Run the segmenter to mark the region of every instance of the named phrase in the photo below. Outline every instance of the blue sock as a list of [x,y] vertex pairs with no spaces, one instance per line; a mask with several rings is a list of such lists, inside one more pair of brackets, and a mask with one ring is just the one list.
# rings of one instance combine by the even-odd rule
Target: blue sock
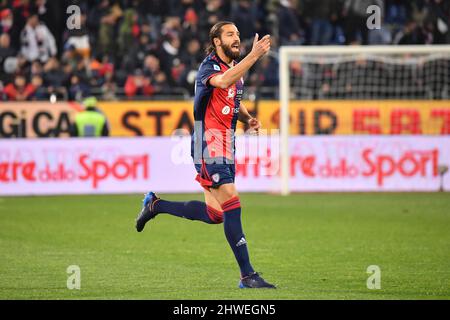
[[222,222],[223,218],[222,212],[215,209],[211,207],[206,205],[204,202],[198,201],[178,202],[162,200],[161,199],[154,202],[153,209],[156,214],[162,213],[166,213],[172,215],[193,220],[202,221],[209,224],[217,224]]
[[241,212],[240,201],[238,197],[233,197],[233,198],[223,203],[222,205],[224,220],[224,229],[226,237],[239,265],[242,277],[246,276],[254,272],[252,265],[251,267],[245,236],[243,232],[241,220]]

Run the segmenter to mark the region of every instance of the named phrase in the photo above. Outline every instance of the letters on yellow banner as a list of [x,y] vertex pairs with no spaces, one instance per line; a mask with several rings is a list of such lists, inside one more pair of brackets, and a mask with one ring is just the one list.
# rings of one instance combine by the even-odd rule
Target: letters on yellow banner
[[[298,135],[333,134],[337,135],[360,134],[419,134],[446,135],[450,134],[450,101],[430,101],[426,100],[402,101],[331,101],[290,101],[290,134]],[[189,134],[193,127],[193,101],[187,101],[125,101],[123,102],[99,102],[98,107],[107,117],[110,124],[112,136],[169,136],[178,128]],[[25,102],[27,103],[0,103],[0,138],[29,137],[69,137],[69,129],[75,114],[83,108],[76,103]],[[279,128],[279,101],[259,101],[257,108],[251,101],[243,101],[250,112],[260,120],[264,129],[271,130]],[[245,129],[241,123],[237,129]]]

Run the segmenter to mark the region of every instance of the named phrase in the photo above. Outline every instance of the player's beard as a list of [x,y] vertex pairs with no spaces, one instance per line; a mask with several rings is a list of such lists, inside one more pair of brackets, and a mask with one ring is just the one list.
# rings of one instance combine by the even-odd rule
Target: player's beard
[[232,51],[232,45],[237,44],[235,43],[234,43],[230,45],[222,44],[221,43],[221,47],[225,55],[229,58],[233,60],[235,60],[239,58],[240,56],[240,50],[239,50],[236,52]]

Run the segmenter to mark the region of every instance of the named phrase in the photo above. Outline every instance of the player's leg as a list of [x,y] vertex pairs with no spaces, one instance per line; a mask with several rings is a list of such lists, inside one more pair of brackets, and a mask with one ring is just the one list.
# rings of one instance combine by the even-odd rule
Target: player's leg
[[254,273],[254,270],[250,263],[246,240],[243,231],[241,220],[241,209],[239,197],[236,189],[234,183],[227,183],[219,186],[215,189],[211,189],[211,192],[214,197],[221,206],[224,218],[224,229],[225,235],[240,267],[241,275],[244,276]]
[[212,190],[211,188],[211,194],[221,206],[223,213],[224,231],[228,242],[232,250],[239,265],[241,273],[241,279],[239,285],[240,288],[275,288],[275,286],[268,283],[255,272],[250,262],[246,239],[243,231],[241,219],[241,208],[239,196],[234,183],[225,183]]
[[217,224],[222,222],[222,212],[219,205],[215,204],[215,200],[211,195],[206,196],[209,191],[205,190],[205,199],[211,198],[209,201],[212,205],[208,205],[208,200],[207,202],[198,201],[194,200],[182,202],[164,200],[157,197],[155,193],[150,192],[145,196],[143,209],[136,220],[136,228],[138,232],[142,231],[146,223],[155,217],[159,214],[167,214],[191,220],[201,221],[210,224]]
[[152,192],[147,193],[144,199],[144,203],[141,211],[136,220],[136,228],[139,233],[144,229],[146,223],[155,217],[159,214],[164,213],[192,220],[202,221],[209,224],[217,224],[222,222],[222,212],[220,206],[208,190],[212,183],[211,181],[200,177],[207,175],[206,168],[204,165],[194,165],[198,173],[196,180],[201,184],[205,191],[205,202],[197,201],[180,202],[163,200],[156,196],[156,194]]
[[223,212],[220,204],[217,200],[213,195],[210,190],[205,188],[204,191],[205,202],[207,207],[207,212],[210,218],[217,223],[222,223],[223,221]]
[[212,190],[211,188],[211,193],[220,205],[223,211],[223,218],[225,235],[239,265],[241,273],[241,279],[239,285],[240,288],[274,288],[276,287],[268,283],[255,272],[250,262],[246,239],[243,231],[241,219],[241,208],[239,196],[234,183],[225,183]]

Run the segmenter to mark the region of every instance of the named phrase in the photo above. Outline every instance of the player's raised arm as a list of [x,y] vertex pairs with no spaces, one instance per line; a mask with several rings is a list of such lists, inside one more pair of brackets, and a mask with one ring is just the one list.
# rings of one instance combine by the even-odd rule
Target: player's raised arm
[[265,36],[259,40],[259,35],[256,33],[253,43],[252,49],[250,53],[242,60],[236,65],[229,69],[225,73],[212,77],[209,82],[212,86],[224,89],[229,87],[241,78],[251,67],[258,59],[267,53],[270,49],[270,35]]

